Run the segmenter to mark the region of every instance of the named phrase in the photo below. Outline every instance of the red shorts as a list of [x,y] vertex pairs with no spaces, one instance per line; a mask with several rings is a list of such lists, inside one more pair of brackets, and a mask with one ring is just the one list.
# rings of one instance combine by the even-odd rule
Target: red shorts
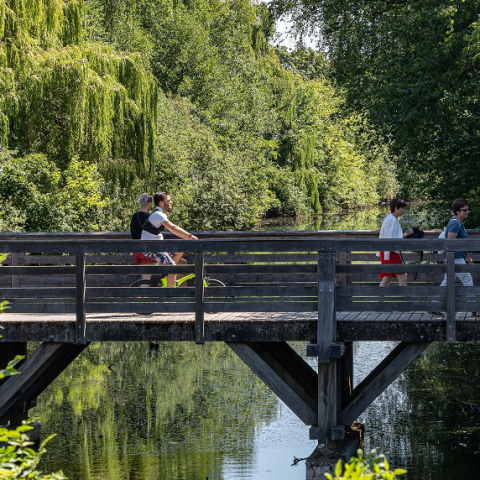
[[[384,257],[384,253],[382,250],[380,253],[381,263],[387,265],[397,264],[402,265],[403,263],[401,258],[399,254],[396,252],[391,251],[390,254],[390,259],[385,261]],[[401,272],[397,272],[399,273],[381,273],[379,274],[380,278],[381,278],[392,275],[395,279],[399,274],[404,274]]]
[[134,252],[133,255],[134,263],[137,265],[146,265],[155,264],[155,260],[151,259],[147,257],[142,253],[138,252]]

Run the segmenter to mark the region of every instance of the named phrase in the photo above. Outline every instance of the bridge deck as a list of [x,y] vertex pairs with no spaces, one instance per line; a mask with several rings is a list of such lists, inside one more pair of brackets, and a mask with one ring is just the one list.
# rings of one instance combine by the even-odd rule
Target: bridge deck
[[[205,341],[245,342],[294,341],[310,341],[316,338],[318,318],[317,312],[283,312],[279,313],[251,312],[231,312],[205,315]],[[446,322],[443,315],[433,315],[423,312],[337,312],[337,341],[399,341],[422,342],[445,341]],[[103,313],[101,314],[87,314],[86,331],[86,341],[133,341],[148,340],[171,341],[194,341],[195,313],[159,313],[153,314]],[[4,328],[0,342],[75,342],[74,336],[76,319],[74,314],[15,314],[6,312],[0,316],[0,323]],[[456,312],[457,341],[480,341],[480,318],[471,317],[468,312]]]

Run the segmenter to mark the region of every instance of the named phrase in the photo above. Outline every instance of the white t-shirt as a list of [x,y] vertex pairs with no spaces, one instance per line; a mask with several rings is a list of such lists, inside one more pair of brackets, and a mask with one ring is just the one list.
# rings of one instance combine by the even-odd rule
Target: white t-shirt
[[[164,213],[161,207],[157,206],[155,211],[150,215],[148,219],[154,227],[159,228],[164,221],[168,220],[167,213]],[[147,230],[142,230],[141,239],[144,240],[164,240],[162,233],[156,235],[146,231]]]
[[[390,213],[384,220],[380,231],[379,238],[399,238],[399,239],[403,238],[403,232],[399,222],[395,216]],[[390,251],[385,251],[384,256],[385,260],[390,260]],[[377,252],[377,256],[380,256],[380,252]]]

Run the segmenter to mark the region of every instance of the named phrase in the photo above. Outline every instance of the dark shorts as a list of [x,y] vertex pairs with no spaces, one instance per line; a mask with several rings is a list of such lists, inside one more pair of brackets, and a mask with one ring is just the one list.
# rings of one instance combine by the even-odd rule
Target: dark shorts
[[[385,261],[384,257],[384,253],[382,250],[380,253],[381,263],[385,265],[402,265],[403,263],[401,258],[399,254],[396,252],[391,251],[390,254],[390,259]],[[381,273],[379,274],[380,278],[381,278],[392,275],[395,279],[399,274],[404,274],[404,272],[399,272],[395,273]]]

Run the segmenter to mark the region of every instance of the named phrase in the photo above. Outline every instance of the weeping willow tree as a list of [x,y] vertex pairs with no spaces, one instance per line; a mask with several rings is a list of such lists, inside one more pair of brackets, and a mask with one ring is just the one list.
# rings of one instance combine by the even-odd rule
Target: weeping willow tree
[[66,168],[73,157],[78,156],[81,160],[97,163],[108,178],[119,178],[124,185],[135,175],[144,176],[151,171],[153,162],[156,111],[158,99],[158,85],[138,55],[119,53],[109,46],[99,43],[84,43],[85,0],[0,0],[0,139],[2,146],[15,149],[21,154],[36,152],[46,153],[60,168]]

